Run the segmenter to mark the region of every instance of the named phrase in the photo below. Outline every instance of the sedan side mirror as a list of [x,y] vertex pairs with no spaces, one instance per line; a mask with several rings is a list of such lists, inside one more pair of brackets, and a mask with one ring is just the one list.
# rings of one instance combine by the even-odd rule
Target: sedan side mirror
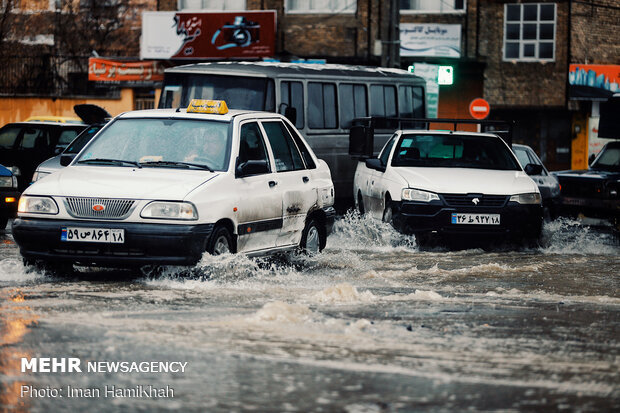
[[64,167],[68,166],[73,160],[75,155],[61,155],[60,160],[60,165]]
[[269,166],[266,160],[250,160],[240,163],[237,160],[237,166],[235,170],[235,174],[236,178],[240,178],[244,177],[268,173],[270,172]]
[[368,168],[376,170],[381,172],[385,172],[386,168],[386,166],[382,164],[381,160],[377,158],[369,158],[365,160],[365,163]]
[[541,175],[543,171],[543,169],[542,165],[529,163],[524,167],[524,171],[529,175]]

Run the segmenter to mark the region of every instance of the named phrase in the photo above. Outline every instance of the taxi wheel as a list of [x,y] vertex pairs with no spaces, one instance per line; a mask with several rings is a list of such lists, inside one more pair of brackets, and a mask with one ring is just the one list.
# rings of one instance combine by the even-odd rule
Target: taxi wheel
[[312,218],[306,224],[302,233],[302,236],[300,244],[300,248],[302,252],[309,255],[313,255],[317,254],[322,251],[325,245],[324,234],[316,220]]
[[362,198],[361,192],[358,192],[357,199],[357,209],[362,216],[365,213],[363,201],[363,196]]
[[391,201],[387,200],[386,199],[386,204],[382,220],[387,223],[392,223],[393,217],[393,207]]
[[219,255],[233,252],[232,251],[232,237],[229,230],[223,226],[219,226],[215,228],[215,229],[209,241],[207,248],[207,252],[213,255]]

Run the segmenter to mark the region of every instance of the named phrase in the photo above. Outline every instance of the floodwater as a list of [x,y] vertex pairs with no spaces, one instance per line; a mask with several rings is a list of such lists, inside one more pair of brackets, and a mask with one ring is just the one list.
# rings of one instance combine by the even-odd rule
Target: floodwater
[[[339,219],[325,251],[318,256],[257,260],[241,256],[205,256],[188,279],[179,268],[167,268],[163,274],[135,274],[118,270],[79,268],[79,275],[51,278],[23,266],[8,230],[0,242],[0,404],[5,411],[159,411],[170,410],[218,412],[250,411],[353,412],[430,411],[620,411],[620,246],[609,233],[596,231],[564,218],[545,225],[543,248],[522,250],[418,250],[413,238],[400,235],[385,224],[352,214]],[[86,372],[87,362],[130,362],[158,361],[187,363],[183,372]],[[41,373],[21,370],[21,358],[68,357],[80,358],[83,372]],[[173,389],[173,397],[110,397],[105,388],[125,389],[140,385]],[[81,389],[82,393],[70,398],[66,386]],[[59,389],[60,398],[46,395],[44,389]]]

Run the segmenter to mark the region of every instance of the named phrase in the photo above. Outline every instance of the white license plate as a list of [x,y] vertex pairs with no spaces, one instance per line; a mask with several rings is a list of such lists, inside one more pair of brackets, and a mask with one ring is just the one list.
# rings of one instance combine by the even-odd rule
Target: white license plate
[[94,228],[72,227],[63,227],[61,231],[61,241],[72,242],[86,242],[109,243],[124,243],[124,229],[112,229]]
[[454,224],[477,225],[500,225],[500,214],[483,214],[461,213],[451,213],[451,223]]

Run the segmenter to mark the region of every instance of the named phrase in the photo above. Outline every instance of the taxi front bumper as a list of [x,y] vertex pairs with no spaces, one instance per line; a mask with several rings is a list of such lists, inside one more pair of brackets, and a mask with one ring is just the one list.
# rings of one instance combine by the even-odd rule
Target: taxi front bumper
[[[427,204],[403,201],[394,203],[393,214],[393,222],[395,227],[402,232],[415,234],[426,233],[437,233],[443,235],[491,235],[508,236],[512,238],[537,238],[540,234],[543,218],[543,210],[541,205],[526,205],[510,202],[501,207],[451,207],[440,204]],[[497,225],[459,224],[452,223],[454,213],[461,214],[474,214],[478,215],[493,214],[499,214],[501,222]]]
[[[13,221],[13,236],[20,249],[22,256],[27,259],[61,262],[69,262],[82,265],[117,266],[166,265],[192,265],[199,261],[205,249],[207,241],[213,230],[213,224],[186,225],[182,224],[134,223],[18,218]],[[61,240],[62,227],[113,229],[124,229],[125,239],[122,244],[87,242],[69,242]]]

